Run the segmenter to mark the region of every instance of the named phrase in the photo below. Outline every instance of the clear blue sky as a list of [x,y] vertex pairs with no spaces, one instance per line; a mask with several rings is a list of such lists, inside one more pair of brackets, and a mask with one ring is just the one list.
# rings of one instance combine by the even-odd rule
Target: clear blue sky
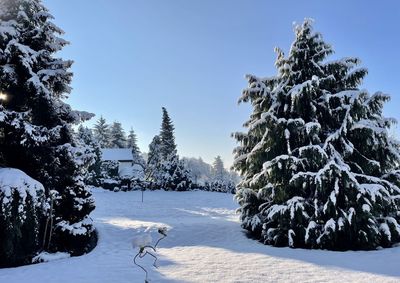
[[75,60],[73,90],[69,102],[76,109],[89,111],[105,117],[110,122],[119,120],[127,130],[132,126],[138,135],[140,149],[146,151],[153,136],[158,133],[161,121],[161,107],[166,106],[176,127],[176,140],[180,156],[202,157],[210,163],[217,154],[222,156],[226,166],[232,163],[232,153],[235,143],[229,134],[240,129],[250,112],[249,106],[237,106],[237,100],[246,84],[244,74],[249,73],[261,76],[275,75],[273,47],[278,46],[287,52],[294,38],[292,22],[301,22],[306,17],[315,18],[315,29],[323,34],[326,41],[332,44],[336,52],[332,59],[348,56],[358,56],[369,71],[363,87],[372,92],[380,90],[391,95],[393,99],[385,106],[385,115],[400,119],[400,70],[399,40],[400,1],[348,1],[313,1],[191,0],[140,0],[71,0],[65,1],[43,0],[55,18],[55,23],[66,31],[65,38],[72,43],[62,52],[63,58]]

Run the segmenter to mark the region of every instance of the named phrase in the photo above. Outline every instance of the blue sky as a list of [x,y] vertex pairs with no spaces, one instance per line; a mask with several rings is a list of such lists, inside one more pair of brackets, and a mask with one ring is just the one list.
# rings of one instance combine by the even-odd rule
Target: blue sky
[[55,18],[55,23],[67,32],[64,37],[72,43],[62,53],[63,58],[75,60],[72,70],[74,74],[73,91],[68,102],[76,109],[89,111],[97,114],[92,123],[102,114],[109,122],[120,121],[127,130],[132,126],[137,133],[141,150],[146,151],[153,136],[159,132],[162,105],[167,108],[174,123],[179,154],[183,156],[201,157],[210,163],[216,155],[221,155],[227,167],[233,161],[232,150],[236,144],[229,134],[240,129],[250,112],[250,108],[245,105],[237,106],[237,100],[246,84],[244,75],[249,73],[261,76],[270,76],[276,73],[274,68],[275,54],[272,49],[277,45],[287,52],[294,38],[292,22],[301,22],[306,17],[315,18],[315,29],[323,34],[325,40],[333,45],[336,53],[330,59],[351,56],[359,57],[369,70],[363,86],[372,93],[379,90],[391,94],[392,100],[385,106],[385,115],[400,119],[400,56],[398,50],[400,43],[399,35],[400,1],[337,1],[308,1],[200,0],[196,1],[176,0],[114,0],[71,0],[65,1],[43,0]]

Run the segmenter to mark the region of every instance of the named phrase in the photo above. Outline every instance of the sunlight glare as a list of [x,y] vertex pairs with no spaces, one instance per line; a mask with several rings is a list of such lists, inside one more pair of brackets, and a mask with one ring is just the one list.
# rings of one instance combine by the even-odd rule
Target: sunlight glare
[[7,95],[4,93],[0,92],[0,101],[6,101],[7,99]]

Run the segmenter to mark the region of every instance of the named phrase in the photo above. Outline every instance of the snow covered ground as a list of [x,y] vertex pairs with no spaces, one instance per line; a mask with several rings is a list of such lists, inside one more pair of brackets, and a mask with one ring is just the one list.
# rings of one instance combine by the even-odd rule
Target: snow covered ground
[[132,264],[134,250],[131,245],[132,239],[138,236],[144,235],[146,229],[157,240],[157,227],[165,226],[169,228],[168,237],[160,243],[158,251],[159,257],[159,269],[151,268],[151,259],[138,260],[145,266],[149,267],[150,282],[381,282],[400,282],[400,247],[370,252],[337,252],[304,250],[284,248],[275,248],[263,245],[253,240],[246,238],[234,212],[236,205],[229,194],[202,192],[169,192],[157,191],[144,193],[144,203],[141,203],[141,192],[121,192],[117,193],[96,189],[94,193],[97,207],[92,215],[99,233],[99,243],[93,252],[85,256],[62,259],[46,263],[7,269],[0,269],[0,283],[33,282],[55,282],[59,283],[70,282],[79,283],[144,282],[144,272]]

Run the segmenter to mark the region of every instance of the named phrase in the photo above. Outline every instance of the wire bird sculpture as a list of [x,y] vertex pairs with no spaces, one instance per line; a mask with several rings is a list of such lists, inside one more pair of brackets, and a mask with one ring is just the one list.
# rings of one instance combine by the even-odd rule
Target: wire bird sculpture
[[135,256],[133,260],[135,265],[142,269],[145,273],[145,283],[149,283],[148,278],[148,271],[141,265],[136,262],[137,258],[142,258],[148,255],[154,258],[153,266],[157,268],[157,261],[158,259],[156,255],[155,255],[157,247],[161,240],[162,240],[167,237],[167,227],[163,227],[158,229],[158,232],[161,236],[156,242],[154,246],[147,244],[139,247],[139,251]]

